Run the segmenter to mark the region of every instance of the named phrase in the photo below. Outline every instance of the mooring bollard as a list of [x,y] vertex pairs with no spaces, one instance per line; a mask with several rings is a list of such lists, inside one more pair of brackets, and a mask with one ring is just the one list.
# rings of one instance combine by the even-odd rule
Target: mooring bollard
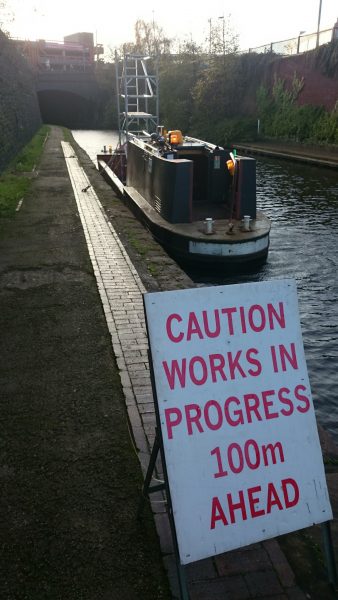
[[243,218],[243,229],[246,231],[250,231],[250,223],[251,217],[248,215],[244,215]]
[[213,228],[214,222],[212,218],[209,217],[205,219],[204,224],[204,233],[207,234],[212,234],[213,232]]

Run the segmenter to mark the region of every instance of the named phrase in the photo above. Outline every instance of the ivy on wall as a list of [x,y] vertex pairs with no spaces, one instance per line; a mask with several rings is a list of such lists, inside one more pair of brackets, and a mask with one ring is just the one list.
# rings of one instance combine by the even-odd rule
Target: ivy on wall
[[[281,58],[272,54],[253,54],[239,55],[235,53],[211,58],[196,52],[192,54],[177,55],[174,59],[163,56],[161,60],[160,80],[161,100],[161,120],[169,128],[179,128],[198,137],[209,139],[217,144],[226,145],[234,141],[254,141],[258,137],[257,123],[260,119],[260,136],[285,139],[301,142],[316,142],[332,144],[338,144],[338,106],[329,112],[324,107],[307,104],[298,106],[298,100],[305,84],[303,77],[294,76],[289,83],[280,77],[275,77],[271,86],[268,75]],[[338,43],[332,43],[312,53],[306,59],[313,63],[313,68],[318,70],[318,60],[322,65],[322,71],[333,76],[338,70]]]
[[268,137],[287,139],[299,142],[310,141],[317,141],[332,144],[338,144],[338,103],[333,111],[329,113],[322,107],[308,105],[298,106],[296,102],[305,80],[294,75],[291,86],[287,89],[283,80],[276,78],[271,95],[265,86],[260,86],[257,92],[257,107],[260,120],[261,133]]

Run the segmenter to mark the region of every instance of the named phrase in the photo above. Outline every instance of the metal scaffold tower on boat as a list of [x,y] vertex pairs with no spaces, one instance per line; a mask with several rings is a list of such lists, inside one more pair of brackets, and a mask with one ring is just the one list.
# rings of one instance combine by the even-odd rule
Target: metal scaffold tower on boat
[[[157,130],[159,122],[158,66],[158,61],[150,57],[134,53],[132,54],[124,54],[122,61],[115,55],[115,61],[118,114],[120,145],[128,138],[128,134],[138,136],[152,133]],[[148,74],[147,64],[152,65],[155,74]]]

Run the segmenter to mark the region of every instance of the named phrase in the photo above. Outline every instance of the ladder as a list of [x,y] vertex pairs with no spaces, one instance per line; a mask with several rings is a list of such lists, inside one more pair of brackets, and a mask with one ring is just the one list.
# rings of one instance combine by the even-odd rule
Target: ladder
[[[159,123],[159,104],[158,81],[158,61],[151,60],[151,57],[135,53],[125,53],[122,60],[119,60],[117,54],[115,54],[115,63],[119,136],[120,146],[127,139],[129,135],[138,136],[150,135],[152,132],[156,131]],[[149,74],[147,67],[148,60],[153,67],[155,74]]]

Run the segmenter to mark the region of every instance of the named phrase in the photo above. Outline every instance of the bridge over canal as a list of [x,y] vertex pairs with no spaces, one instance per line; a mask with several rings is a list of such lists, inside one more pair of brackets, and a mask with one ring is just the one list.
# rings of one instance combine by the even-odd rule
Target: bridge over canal
[[99,55],[103,53],[103,46],[94,44],[93,33],[82,32],[66,36],[62,42],[39,40],[35,41],[19,40],[15,41],[17,48],[26,59],[35,76],[36,86],[42,118],[44,122],[67,126],[73,128],[97,126],[98,109],[102,90],[97,82],[96,69]]
[[94,71],[41,71],[37,73],[36,82],[36,86],[40,107],[41,115],[44,122],[67,126],[72,128],[89,127],[97,124],[98,112],[101,95],[101,91]]

